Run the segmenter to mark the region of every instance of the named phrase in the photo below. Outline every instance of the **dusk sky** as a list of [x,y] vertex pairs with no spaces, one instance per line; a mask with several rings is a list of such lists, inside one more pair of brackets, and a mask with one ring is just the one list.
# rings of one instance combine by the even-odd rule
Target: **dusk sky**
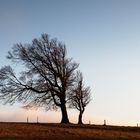
[[[6,58],[7,52],[12,48],[14,44],[21,42],[22,43],[31,43],[33,38],[40,38],[42,33],[48,33],[52,38],[56,38],[65,43],[68,51],[68,57],[72,57],[76,62],[80,63],[79,68],[83,73],[85,84],[91,86],[92,99],[91,103],[87,106],[83,119],[86,124],[90,121],[94,124],[103,124],[103,120],[106,119],[107,124],[118,125],[135,125],[140,122],[140,46],[140,0],[0,0],[0,67],[10,64]],[[3,106],[1,103],[0,108],[0,121],[26,121],[27,115],[31,121],[35,121],[38,115],[41,122],[60,122],[60,112],[46,112],[42,110],[34,111],[28,111],[21,109],[22,104],[16,104],[12,106],[7,105]],[[77,111],[69,110],[69,117],[71,122],[77,122],[78,113]],[[17,65],[16,69],[18,69]]]

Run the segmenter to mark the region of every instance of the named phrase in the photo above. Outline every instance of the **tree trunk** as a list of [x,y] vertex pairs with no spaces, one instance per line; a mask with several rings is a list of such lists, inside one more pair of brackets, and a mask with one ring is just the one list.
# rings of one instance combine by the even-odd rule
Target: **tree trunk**
[[82,119],[83,112],[80,111],[79,115],[78,124],[83,124]]
[[66,105],[65,104],[61,106],[61,108],[62,118],[61,123],[69,123],[68,114],[67,115]]

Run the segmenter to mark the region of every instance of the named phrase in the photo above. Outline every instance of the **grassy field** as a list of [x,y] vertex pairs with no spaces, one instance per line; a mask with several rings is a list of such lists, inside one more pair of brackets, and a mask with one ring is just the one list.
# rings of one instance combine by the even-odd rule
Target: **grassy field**
[[107,126],[87,125],[71,125],[73,124],[68,125],[56,124],[43,124],[37,123],[39,124],[31,123],[0,123],[0,140],[140,140],[140,128],[134,127],[127,127]]

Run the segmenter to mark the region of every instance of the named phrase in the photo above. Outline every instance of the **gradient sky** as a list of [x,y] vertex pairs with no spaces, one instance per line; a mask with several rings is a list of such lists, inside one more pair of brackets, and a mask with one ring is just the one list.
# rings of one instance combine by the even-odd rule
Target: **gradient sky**
[[[69,57],[73,57],[74,60],[80,63],[79,69],[82,71],[85,79],[85,84],[90,86],[92,90],[92,101],[87,107],[83,118],[85,123],[90,122],[96,124],[103,124],[103,120],[106,119],[108,124],[117,125],[135,125],[140,122],[140,46],[140,0],[0,0],[0,67],[9,63],[6,59],[7,51],[11,50],[12,46],[16,43],[22,42],[23,43],[30,43],[34,37],[39,38],[42,33],[48,33],[52,38],[57,37],[59,41],[61,41],[65,43],[67,47]],[[35,121],[38,115],[41,122],[60,122],[60,112],[48,112],[37,110],[39,111],[27,111],[20,108],[21,105],[17,104],[13,106],[5,105],[7,106],[0,105],[0,121],[25,121],[28,115],[31,121]],[[77,121],[77,112],[71,110],[69,114],[70,119],[73,123]]]

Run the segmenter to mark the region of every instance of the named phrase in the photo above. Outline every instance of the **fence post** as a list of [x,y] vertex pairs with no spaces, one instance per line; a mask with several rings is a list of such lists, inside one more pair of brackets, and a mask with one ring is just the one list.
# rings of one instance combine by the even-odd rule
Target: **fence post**
[[89,119],[89,124],[90,126],[91,122]]
[[28,116],[27,118],[27,124],[29,121]]
[[104,120],[104,126],[106,126],[106,120]]

